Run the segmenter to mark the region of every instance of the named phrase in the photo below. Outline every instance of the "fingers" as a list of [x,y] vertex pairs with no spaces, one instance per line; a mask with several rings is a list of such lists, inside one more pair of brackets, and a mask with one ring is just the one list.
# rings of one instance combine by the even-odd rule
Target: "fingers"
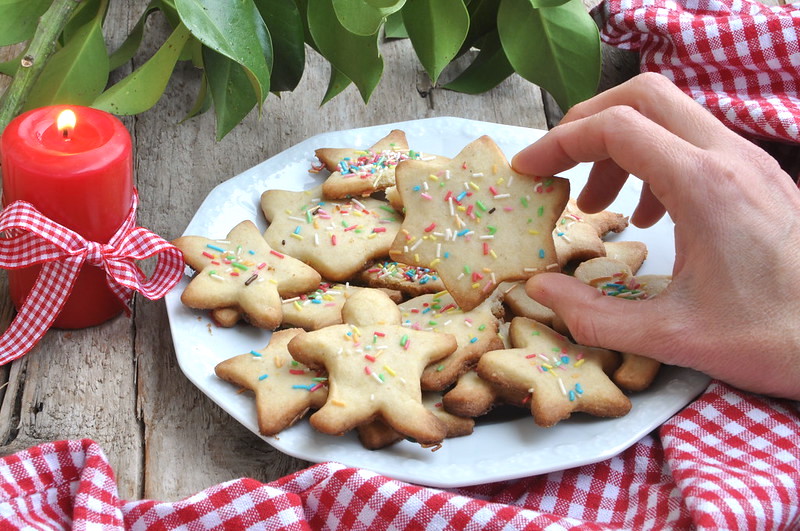
[[613,192],[614,197],[629,173],[635,175],[649,184],[653,194],[669,210],[683,206],[675,199],[675,193],[685,188],[686,176],[695,174],[704,151],[647,119],[630,107],[619,106],[604,110],[594,115],[556,127],[538,141],[519,152],[512,160],[513,168],[521,173],[536,175],[554,175],[581,162],[594,162],[612,159],[621,170],[591,173],[588,187],[594,191],[592,206],[605,208],[611,203],[606,200],[612,194],[599,192],[605,188]]
[[660,342],[653,332],[653,324],[658,321],[658,316],[651,313],[653,305],[649,302],[622,300],[604,295],[597,290],[573,277],[557,273],[541,273],[529,279],[526,285],[527,294],[540,303],[550,308],[563,319],[575,341],[581,345],[596,346],[613,350],[647,355],[657,349]]
[[579,208],[586,213],[598,213],[612,203],[629,176],[628,172],[621,168],[611,159],[596,161],[591,169],[587,183],[578,195],[577,200]]
[[729,130],[698,103],[688,96],[663,75],[651,73],[646,73],[635,77],[628,81],[574,106],[562,119],[562,124],[574,121],[596,114],[610,108],[621,105],[630,106],[643,116],[697,147],[708,148],[719,145],[724,145],[739,136]]
[[639,202],[631,217],[631,223],[638,227],[645,228],[652,226],[660,220],[666,212],[664,205],[655,197],[650,188],[649,184],[645,183],[642,189]]

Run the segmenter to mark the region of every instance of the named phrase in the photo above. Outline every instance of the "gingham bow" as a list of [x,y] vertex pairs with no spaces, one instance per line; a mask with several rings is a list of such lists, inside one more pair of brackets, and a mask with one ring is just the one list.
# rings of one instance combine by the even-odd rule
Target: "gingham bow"
[[[37,344],[59,314],[72,291],[75,282],[84,263],[105,268],[107,285],[123,303],[127,313],[133,289],[152,300],[163,297],[181,278],[184,268],[183,256],[178,249],[149,230],[135,226],[138,195],[134,192],[131,209],[126,219],[107,244],[88,241],[75,232],[47,218],[29,203],[22,201],[13,202],[0,213],[0,231],[5,235],[0,240],[0,267],[6,269],[19,269],[38,264],[43,264],[35,283],[15,318],[0,339],[0,366],[26,354]],[[149,279],[133,261],[159,255],[153,274]]]

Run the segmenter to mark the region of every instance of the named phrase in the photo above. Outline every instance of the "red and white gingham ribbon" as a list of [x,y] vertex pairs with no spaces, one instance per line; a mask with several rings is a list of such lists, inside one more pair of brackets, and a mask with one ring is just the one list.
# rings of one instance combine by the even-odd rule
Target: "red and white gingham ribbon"
[[[130,314],[129,304],[134,289],[151,300],[163,297],[180,279],[185,268],[181,252],[171,244],[147,229],[135,226],[138,195],[134,192],[131,208],[126,219],[107,244],[88,241],[77,233],[47,218],[29,203],[22,201],[13,202],[0,213],[0,231],[6,236],[0,239],[0,269],[18,269],[43,264],[35,283],[15,318],[0,339],[0,366],[26,354],[36,345],[56,319],[70,295],[84,263],[105,269],[107,283],[112,292],[123,302],[126,312]],[[133,261],[145,259],[159,254],[153,274],[149,279]]]

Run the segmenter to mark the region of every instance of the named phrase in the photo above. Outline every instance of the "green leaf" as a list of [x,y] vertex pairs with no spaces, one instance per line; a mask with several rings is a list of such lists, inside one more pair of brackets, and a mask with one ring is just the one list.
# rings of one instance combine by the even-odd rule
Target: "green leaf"
[[399,10],[405,2],[405,0],[365,0],[363,1],[373,7],[381,9],[392,9],[393,12]]
[[160,0],[152,0],[148,5],[129,35],[116,51],[113,52],[109,58],[109,70],[112,71],[131,60],[140,47],[144,32],[145,24],[149,16],[154,12],[159,10]]
[[378,35],[360,36],[347,31],[337,20],[331,0],[308,0],[308,13],[309,31],[320,53],[337,69],[356,85],[364,101],[368,102],[370,96],[382,76],[383,63],[378,46]]
[[497,26],[496,23],[500,0],[472,0],[467,6],[470,19],[470,26],[461,51],[463,52],[467,48],[489,33],[496,31]]
[[241,65],[221,54],[217,53],[210,48],[204,47],[203,56],[209,88],[214,105],[216,120],[216,138],[218,142],[250,113],[258,102],[257,96],[246,72]]
[[498,16],[498,29],[505,54],[516,72],[526,79],[540,86],[549,92],[563,110],[594,95],[600,78],[601,64],[601,52],[598,29],[580,0],[571,0],[558,7],[533,8],[530,0],[502,0]]
[[492,89],[514,73],[514,69],[508,61],[502,48],[497,31],[485,36],[481,43],[480,52],[470,65],[454,80],[443,86],[447,89],[468,94],[479,94]]
[[244,67],[255,89],[258,101],[262,102],[269,92],[270,82],[271,50],[267,58],[265,54],[264,45],[269,42],[269,35],[265,24],[252,0],[175,0],[175,4],[182,21],[195,37],[206,46],[238,63]]
[[15,75],[18,68],[21,60],[25,53],[23,50],[18,56],[8,61],[0,62],[0,74],[5,75],[12,77]]
[[202,77],[199,90],[193,106],[179,123],[183,123],[194,117],[207,112],[211,107],[211,98],[208,97],[208,81],[205,72]]
[[51,4],[52,0],[0,0],[0,47],[25,41],[32,37],[37,25],[39,17],[44,13]]
[[138,68],[104,92],[92,103],[92,107],[104,110],[119,115],[131,115],[141,113],[155,105],[163,93],[182,50],[190,35],[189,31],[183,24],[179,24],[167,40],[151,58]]
[[274,61],[271,73],[270,90],[274,92],[283,91],[291,91],[298,85],[302,77],[305,66],[304,26],[300,12],[294,0],[256,0],[256,5],[269,31],[271,37]]
[[59,41],[63,44],[72,39],[75,33],[88,23],[97,18],[103,19],[108,6],[108,0],[82,0],[72,14],[64,28]]
[[307,44],[315,50],[318,51],[318,49],[311,36],[310,30],[308,24],[308,0],[294,0],[298,8],[303,25],[306,45]]
[[376,33],[384,22],[387,16],[400,10],[404,4],[405,0],[390,2],[377,2],[386,5],[378,6],[367,0],[332,0],[338,21],[349,31],[357,35],[368,36]]
[[398,12],[388,16],[384,28],[384,34],[386,39],[397,39],[408,38],[408,33],[404,25],[402,17],[402,12]]
[[349,86],[352,82],[351,80],[332,65],[331,64],[331,69],[329,83],[325,94],[321,103],[323,105],[331,100]]
[[63,104],[89,105],[103,90],[108,80],[108,65],[107,52],[102,32],[101,19],[98,17],[79,29],[67,43],[50,58],[26,100],[24,110],[47,105]]
[[417,56],[434,84],[442,71],[457,54],[465,39],[469,28],[469,14],[463,0],[408,0],[402,11],[403,21]]
[[566,4],[570,0],[530,0],[531,5],[535,8],[551,7],[555,7]]

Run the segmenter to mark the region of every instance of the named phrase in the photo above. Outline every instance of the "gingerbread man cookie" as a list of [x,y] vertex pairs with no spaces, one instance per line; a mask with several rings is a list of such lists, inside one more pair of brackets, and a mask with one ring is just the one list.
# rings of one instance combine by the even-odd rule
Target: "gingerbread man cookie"
[[342,311],[344,323],[298,336],[290,342],[288,348],[294,358],[308,366],[326,369],[329,374],[329,393],[327,403],[309,418],[312,426],[322,432],[337,435],[379,418],[396,431],[423,444],[437,444],[446,436],[446,429],[439,419],[421,404],[420,376],[426,366],[452,353],[458,347],[455,338],[450,335],[409,329],[401,326],[400,310],[383,292],[369,289],[360,291],[349,298]]

